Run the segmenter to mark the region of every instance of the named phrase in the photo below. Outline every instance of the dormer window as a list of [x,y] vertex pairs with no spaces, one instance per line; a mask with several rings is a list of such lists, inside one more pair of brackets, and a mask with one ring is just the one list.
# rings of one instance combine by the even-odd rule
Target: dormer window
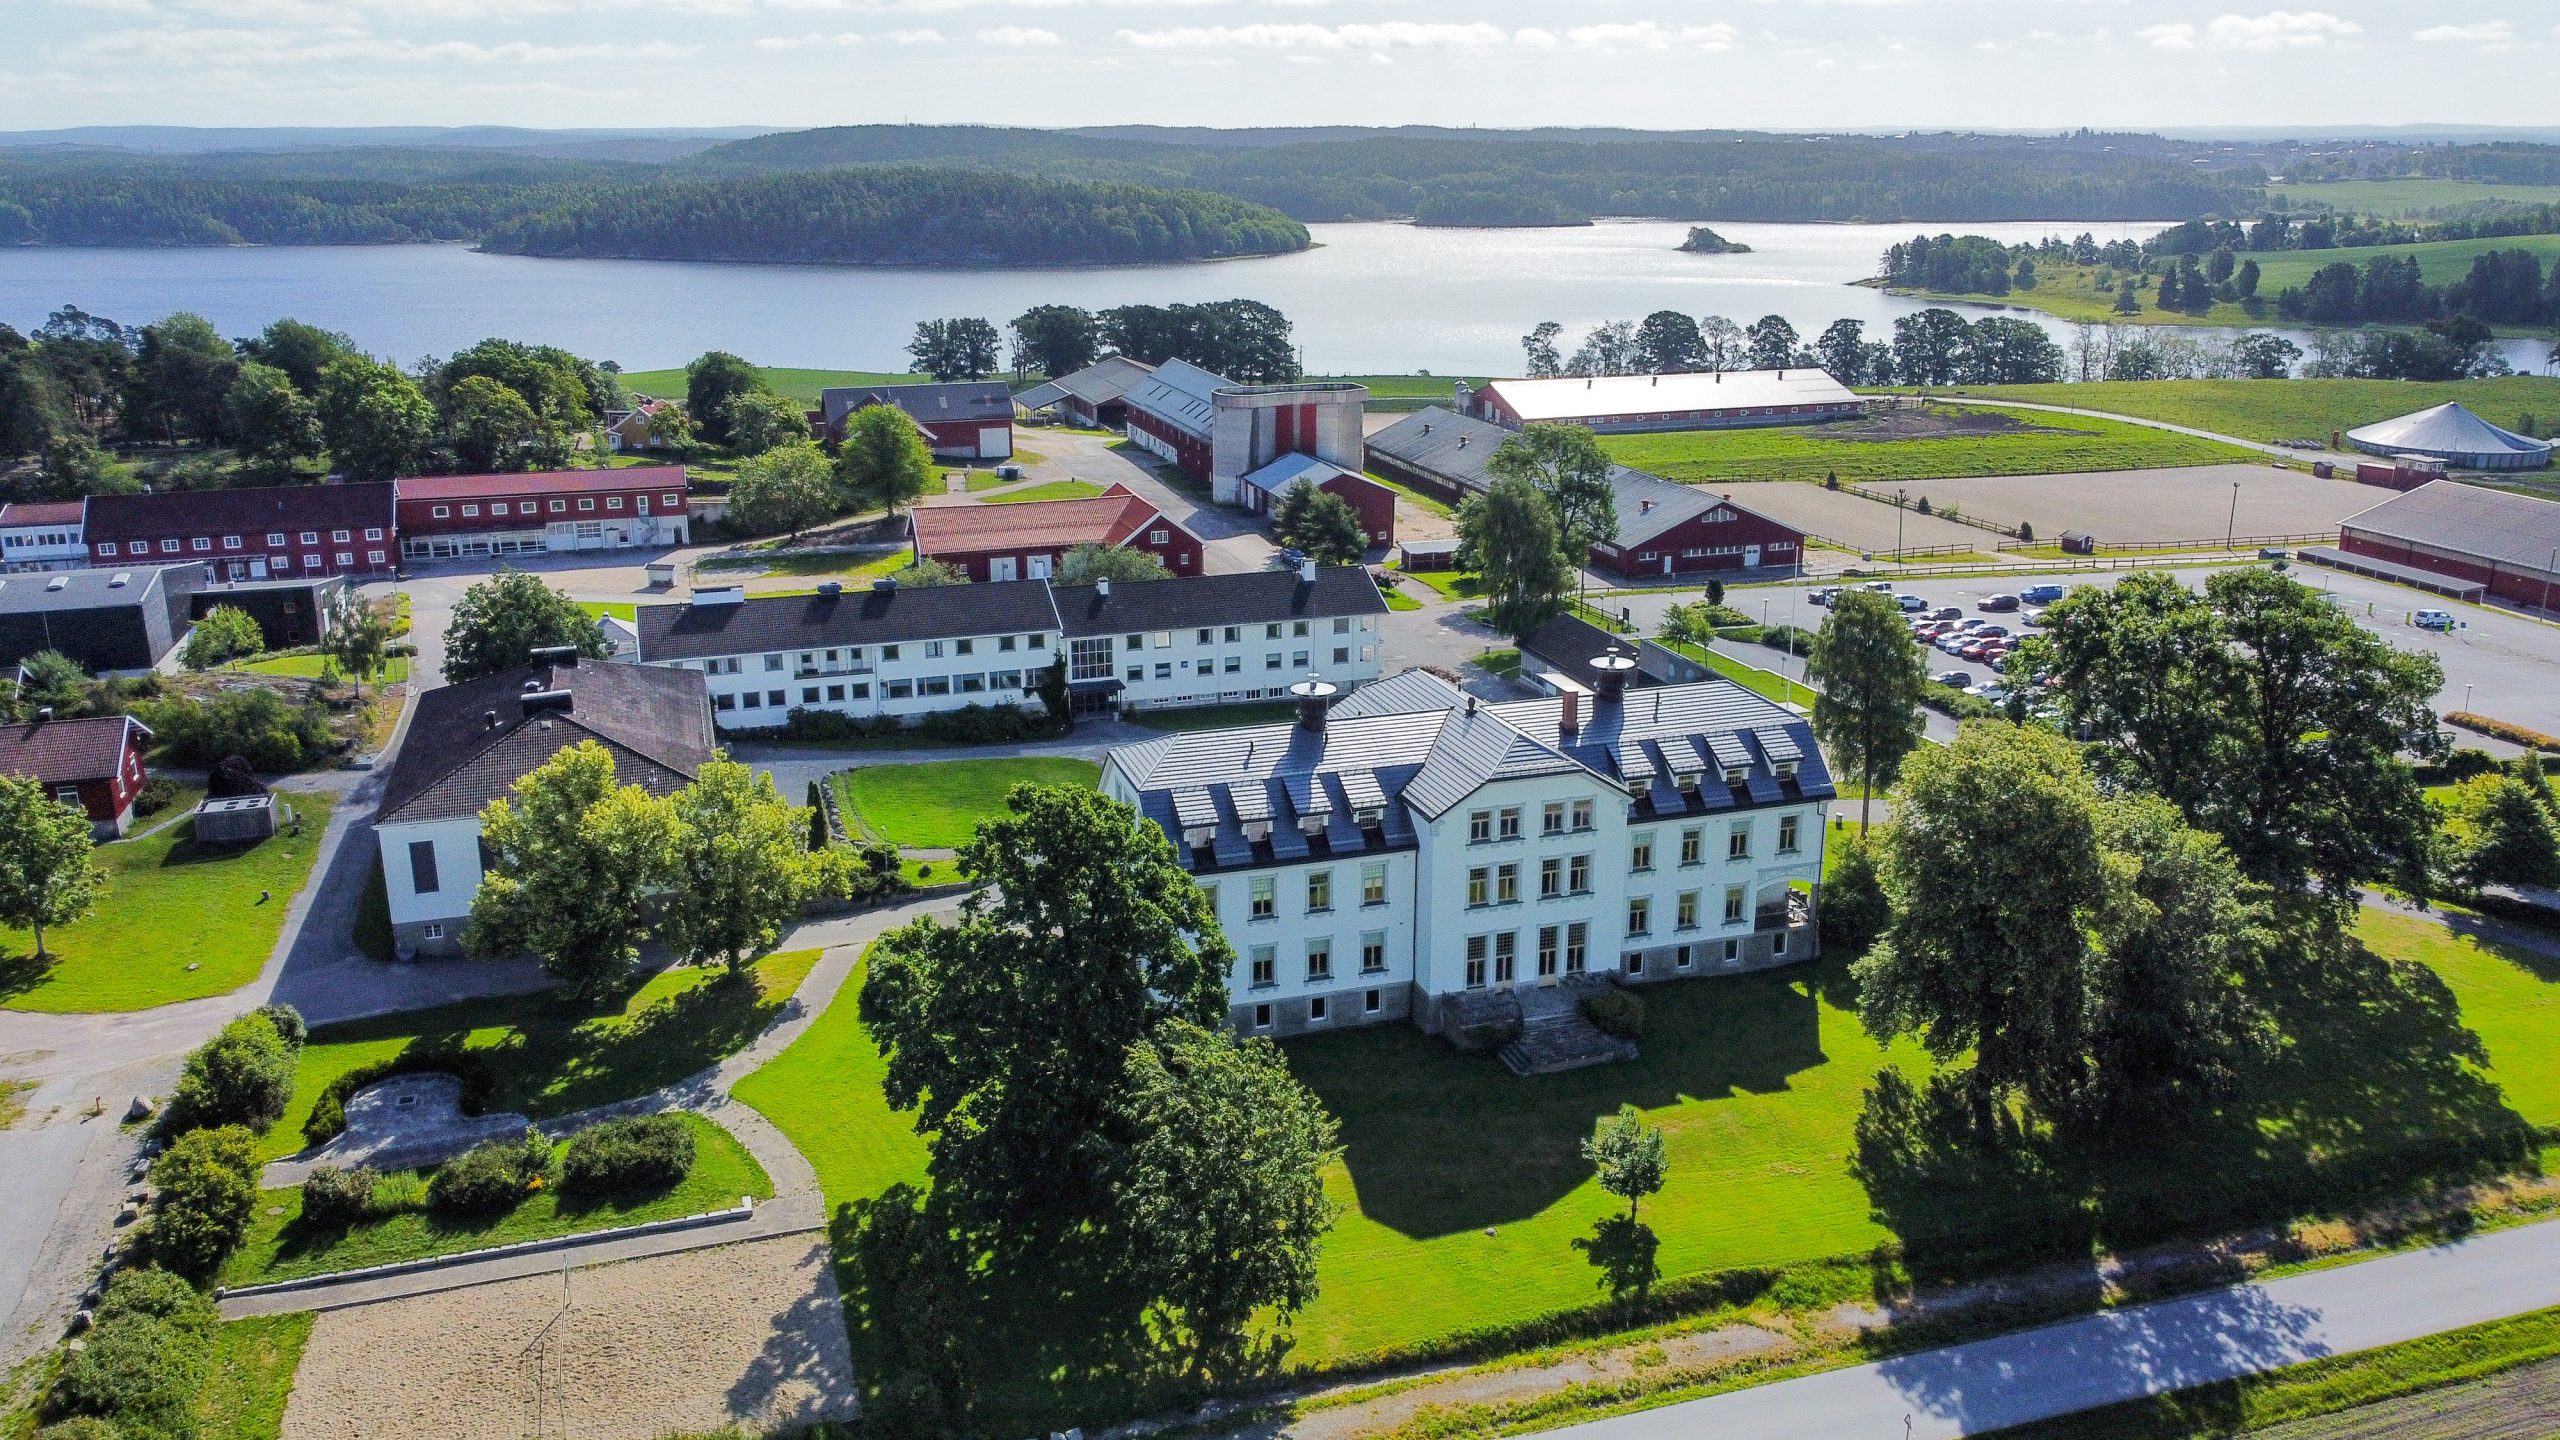
[[1382,809],[1377,807],[1360,807],[1353,811],[1355,824],[1364,829],[1376,829],[1382,824]]
[[1243,826],[1244,836],[1249,843],[1260,844],[1268,841],[1270,834],[1270,822],[1266,820],[1247,821]]
[[1722,769],[1723,782],[1729,786],[1744,784],[1747,773],[1747,766],[1739,764],[1726,764]]
[[1205,849],[1212,845],[1214,831],[1212,826],[1196,826],[1185,829],[1184,836],[1186,845],[1193,850]]
[[1775,770],[1776,775],[1780,780],[1793,779],[1797,775],[1799,762],[1792,760],[1786,760],[1776,763]]
[[1681,793],[1694,795],[1700,787],[1701,777],[1698,772],[1678,772],[1674,777],[1676,787]]
[[1309,836],[1317,836],[1325,833],[1327,821],[1323,815],[1300,815],[1298,823],[1302,834]]

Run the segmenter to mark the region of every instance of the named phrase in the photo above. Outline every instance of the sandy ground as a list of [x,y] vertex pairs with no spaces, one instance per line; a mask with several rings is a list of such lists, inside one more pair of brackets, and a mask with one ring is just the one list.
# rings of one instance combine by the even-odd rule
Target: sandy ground
[[[1957,505],[1966,513],[2006,525],[2029,520],[2040,538],[2057,537],[2064,528],[2086,531],[2104,543],[2130,544],[2208,540],[2218,544],[2228,532],[2240,537],[2334,533],[2340,520],[2389,498],[2389,491],[2271,466],[2226,465],[2033,476],[1938,479],[1908,485],[1938,506]],[[1883,513],[1889,530],[1892,508],[1865,501]],[[1997,544],[1997,538],[1975,532],[1982,540]],[[2239,486],[2235,516],[2234,483]]]
[[328,1312],[314,1326],[283,1422],[282,1440],[335,1440],[395,1436],[408,1440],[486,1440],[492,1436],[573,1435],[583,1440],[654,1440],[669,1433],[739,1428],[771,1432],[853,1414],[852,1371],[823,1236],[806,1234],[572,1271],[567,1284],[553,1275]]

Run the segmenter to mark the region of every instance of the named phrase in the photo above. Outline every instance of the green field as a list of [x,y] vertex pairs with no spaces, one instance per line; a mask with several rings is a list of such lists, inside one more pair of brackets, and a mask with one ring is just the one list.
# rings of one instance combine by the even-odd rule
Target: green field
[[2270,197],[2281,197],[2298,206],[2310,201],[2326,205],[2335,211],[2391,217],[2422,216],[2432,211],[2456,209],[2496,201],[2535,205],[2560,203],[2560,185],[2517,184],[2429,178],[2400,178],[2396,179],[2271,184],[2265,188]]
[[818,950],[796,950],[767,955],[754,964],[751,984],[698,968],[662,971],[629,994],[584,1007],[550,995],[493,998],[316,1028],[298,1057],[293,1102],[263,1143],[270,1159],[298,1152],[314,1104],[337,1077],[413,1050],[438,1054],[466,1048],[486,1066],[493,1080],[488,1108],[544,1118],[641,1095],[695,1074],[751,1042],[772,1021],[818,960]]
[[2516,376],[2449,382],[2341,379],[2112,381],[2069,384],[1969,387],[1957,393],[2097,410],[2184,425],[2262,442],[2302,439],[2326,441],[2331,431],[2343,431],[2451,401],[2460,401],[2492,422],[2512,427],[2529,412],[2546,428],[2560,418],[2560,376]]
[[1374,398],[1435,400],[1446,404],[1453,398],[1453,384],[1462,378],[1475,388],[1489,383],[1486,377],[1437,376],[1413,373],[1407,374],[1308,376],[1310,382],[1349,382],[1367,386]]
[[[233,668],[246,672],[335,681],[340,678],[337,668],[329,658],[315,652],[258,658],[241,662]],[[387,656],[382,672],[371,683],[404,684],[410,677],[410,656]]]
[[1091,788],[1098,782],[1099,766],[1089,760],[1061,757],[1020,757],[855,767],[831,777],[847,821],[892,844],[914,849],[957,849],[971,840],[979,823],[1005,814],[1004,797],[1017,784]]
[[297,827],[249,847],[196,845],[191,820],[99,848],[96,859],[108,880],[91,914],[77,924],[47,930],[48,963],[36,962],[26,933],[0,929],[0,1007],[49,1012],[128,1011],[229,992],[254,980],[275,947],[287,909],[308,880],[336,798],[325,792],[295,791],[283,796],[299,817]]
[[1090,482],[1069,479],[1033,484],[1018,488],[981,494],[982,503],[997,504],[1023,502],[1087,499],[1102,495],[1104,487]]
[[598,618],[613,618],[628,622],[636,622],[638,602],[578,601],[578,606],[589,615]]
[[[1401,1025],[1288,1041],[1289,1062],[1341,1121],[1344,1149],[1327,1189],[1345,1207],[1320,1260],[1321,1295],[1295,1325],[1292,1366],[1335,1368],[1384,1351],[1590,1305],[1602,1294],[1592,1262],[1573,1244],[1621,1206],[1593,1184],[1578,1147],[1597,1118],[1632,1102],[1668,1134],[1667,1188],[1646,1203],[1664,1282],[1713,1271],[1865,1257],[1881,1241],[1903,1239],[1916,1263],[1929,1244],[2013,1249],[2073,1213],[2030,1185],[2013,1187],[1967,1164],[1863,1180],[1848,1165],[1865,1087],[1886,1063],[1918,1075],[1927,1063],[1910,1041],[1882,1048],[1859,1025],[1845,955],[1804,967],[1652,987],[1640,1060],[1526,1081]],[[2166,1143],[2099,1160],[2098,1229],[2187,1234],[2282,1211],[2315,1213],[2397,1192],[2393,1177],[2458,1137],[2560,1123],[2560,965],[2486,947],[2413,917],[2366,915],[2359,933],[2377,951],[2408,962],[2325,976],[2275,1000],[2288,1052],[2248,1079],[2245,1108]],[[816,1167],[831,1208],[922,1177],[923,1146],[880,1094],[881,1061],[858,1017],[859,975],[804,1036],[736,1090],[792,1137]]]
[[[2101,267],[2038,264],[2038,283],[2034,289],[2014,289],[2004,296],[1962,295],[1891,287],[1894,294],[2031,309],[2073,321],[2249,327],[2296,323],[2279,320],[2273,307],[2276,295],[2285,288],[2302,288],[2317,269],[2342,262],[2362,268],[2368,260],[2382,256],[2416,256],[2425,282],[2439,286],[2464,277],[2475,257],[2492,251],[2522,249],[2538,255],[2547,268],[2560,254],[2560,235],[2547,234],[2254,254],[2262,271],[2256,294],[2266,303],[2257,317],[2237,302],[2220,302],[2204,313],[2163,312],[2152,303],[2153,288],[2140,290],[2141,309],[2131,316],[2114,313],[2115,289],[2098,289],[2093,282]],[[2523,335],[2537,332],[2517,327],[2500,327],[2500,333]]]
[[2257,461],[2262,456],[2223,444],[2127,423],[1976,406],[1949,410],[2003,415],[2032,428],[1912,439],[1849,439],[1840,427],[1810,426],[1603,436],[1600,441],[1612,460],[1682,483],[1764,480],[1820,481],[1835,473],[1843,485],[1952,477],[2105,471]]
[[198,1400],[199,1440],[276,1440],[302,1353],[317,1315],[307,1312],[240,1319],[220,1324],[214,1332],[213,1368]]
[[[931,378],[922,374],[754,366],[768,389],[811,406],[816,405],[823,388],[923,382]],[[683,398],[687,386],[686,371],[682,366],[668,369],[624,372],[621,378],[626,390],[658,397]]]
[[705,572],[747,571],[769,575],[866,581],[904,568],[914,560],[911,550],[900,549],[866,557],[859,554],[812,552],[772,548],[736,558],[722,557],[700,561],[697,568]]
[[1403,587],[1381,587],[1381,596],[1390,611],[1401,612],[1418,610],[1424,608],[1424,602],[1404,592]]
[[1295,718],[1295,702],[1283,700],[1135,711],[1124,717],[1131,723],[1159,731],[1182,732],[1212,730],[1246,726],[1288,723]]
[[[1675,651],[1700,662],[1719,674],[1768,699],[1781,703],[1812,707],[1818,697],[1815,691],[1776,672],[1752,665],[1717,651],[1686,642],[1662,642]],[[1780,652],[1770,651],[1773,658]]]
[[384,1194],[403,1194],[413,1205],[349,1228],[305,1226],[301,1217],[301,1186],[264,1191],[245,1239],[221,1270],[220,1283],[234,1288],[693,1215],[735,1206],[741,1197],[769,1198],[773,1192],[769,1177],[744,1146],[720,1126],[699,1115],[675,1111],[695,1134],[696,1161],[686,1179],[658,1194],[577,1198],[549,1185],[501,1217],[462,1220],[432,1215],[422,1207],[425,1172],[387,1172],[378,1182],[377,1205]]

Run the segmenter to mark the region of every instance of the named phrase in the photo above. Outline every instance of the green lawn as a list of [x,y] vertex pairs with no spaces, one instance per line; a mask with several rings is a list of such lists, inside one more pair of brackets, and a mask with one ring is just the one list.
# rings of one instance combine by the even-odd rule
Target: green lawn
[[638,602],[577,601],[578,607],[594,618],[613,618],[628,622],[636,622]]
[[2035,474],[2149,468],[2262,460],[2256,452],[2122,422],[1975,407],[1947,407],[1961,412],[2003,415],[2032,428],[1903,440],[1864,440],[1844,437],[1841,427],[1811,426],[1604,436],[1600,442],[1614,460],[1683,483],[1755,480],[1821,481],[1836,472],[1843,485],[1960,476]]
[[1446,518],[1455,516],[1458,507],[1403,483],[1371,472],[1364,472],[1366,478],[1390,490],[1402,499],[1427,513]]
[[1477,574],[1452,571],[1405,571],[1406,580],[1422,584],[1448,600],[1469,600],[1482,598],[1480,578]]
[[1435,400],[1445,405],[1453,399],[1453,384],[1462,377],[1473,387],[1480,388],[1490,382],[1486,377],[1435,376],[1424,374],[1386,374],[1382,375],[1332,375],[1307,377],[1310,382],[1348,382],[1366,385],[1374,398]]
[[767,550],[740,557],[726,557],[700,562],[698,568],[705,571],[739,570],[760,572],[766,575],[833,578],[848,581],[865,581],[905,568],[914,558],[910,551],[901,549],[867,557],[856,553],[785,550]]
[[1381,587],[1381,595],[1389,610],[1399,612],[1419,610],[1423,608],[1425,603],[1408,594],[1400,587]]
[[1172,732],[1211,730],[1242,726],[1285,723],[1295,719],[1295,702],[1283,700],[1130,712],[1125,718],[1131,722],[1151,729]]
[[2512,427],[2529,411],[2546,427],[2560,419],[2560,376],[2512,376],[2480,380],[2433,382],[2346,379],[2122,381],[1968,388],[1964,394],[2085,408],[2184,425],[2263,442],[2297,439],[2327,440],[2329,434],[2456,400],[2495,423]]
[[[233,667],[241,671],[317,680],[338,680],[340,676],[335,664],[326,657],[315,652],[258,658],[242,662]],[[372,683],[396,684],[408,681],[411,661],[409,656],[391,656],[386,659],[383,670]]]
[[[2285,1426],[2286,1440],[2463,1440],[2495,1434],[2543,1434],[2540,1428],[2508,1430],[2502,1421],[2532,1426],[2538,1417],[2514,1406],[2535,1402],[2519,1395],[2494,1412],[2485,1408],[2429,1426],[2425,1420],[2472,1398],[2448,1389],[2560,1355],[2560,1310],[2546,1310],[2383,1347],[2294,1365],[2240,1381],[2219,1383],[1991,1433],[2000,1440],[2205,1440]],[[2393,1408],[2390,1417],[2359,1415],[2363,1406],[2440,1391],[2433,1404]],[[2323,1416],[2336,1417],[2332,1425],[2316,1423]]]
[[[923,382],[931,378],[921,374],[754,366],[767,389],[814,407],[823,388]],[[682,398],[688,381],[683,366],[659,370],[623,372],[621,379],[627,390],[658,397]]]
[[1093,483],[1079,480],[1057,480],[981,495],[982,502],[993,504],[1094,498],[1103,493],[1104,487]]
[[1517,648],[1503,647],[1490,649],[1471,657],[1469,663],[1501,678],[1516,679],[1519,675],[1522,662],[1521,652]]
[[213,1364],[208,1381],[198,1397],[198,1440],[276,1440],[298,1366],[316,1315],[308,1312],[241,1319],[220,1324],[214,1332]]
[[1098,782],[1099,766],[1092,761],[1062,757],[1020,757],[858,767],[837,773],[832,779],[848,820],[887,842],[912,849],[955,849],[969,842],[980,822],[1005,814],[1004,798],[1014,785],[1022,783],[1090,788]]
[[697,1073],[751,1042],[774,1018],[817,962],[818,950],[796,950],[766,956],[755,964],[751,986],[702,969],[663,971],[626,996],[583,1007],[550,995],[496,998],[315,1028],[298,1061],[293,1099],[284,1118],[264,1138],[271,1159],[301,1150],[305,1123],[322,1092],[336,1077],[409,1051],[444,1052],[466,1047],[487,1066],[494,1080],[488,1108],[545,1118],[640,1095]]
[[816,1169],[828,1210],[877,1195],[894,1183],[923,1180],[927,1153],[908,1116],[889,1110],[884,1094],[885,1062],[860,1016],[858,998],[866,971],[858,965],[832,1004],[788,1049],[735,1084],[731,1094],[780,1127]]
[[1814,690],[1773,671],[1749,664],[1720,652],[1690,643],[1664,641],[1666,647],[1707,666],[1717,673],[1770,700],[1811,707],[1819,697]]
[[134,1010],[232,991],[254,979],[275,947],[289,903],[307,882],[335,800],[328,793],[297,791],[284,796],[300,818],[298,827],[252,846],[200,846],[193,841],[193,821],[185,819],[154,834],[101,846],[96,857],[108,883],[90,915],[74,925],[47,930],[48,963],[33,958],[31,937],[20,931],[0,929],[0,1007],[49,1012]]
[[969,493],[980,493],[999,490],[1022,482],[1022,475],[1018,473],[1009,478],[991,467],[971,469],[966,476],[965,487]]
[[385,1195],[401,1195],[406,1203],[387,1215],[347,1228],[306,1226],[301,1219],[301,1187],[262,1191],[246,1238],[221,1270],[220,1283],[234,1288],[686,1216],[734,1206],[742,1196],[771,1197],[770,1177],[744,1147],[723,1128],[698,1114],[675,1112],[695,1132],[696,1160],[691,1173],[675,1186],[652,1194],[573,1198],[555,1186],[546,1187],[503,1216],[465,1221],[432,1215],[423,1208],[424,1171],[386,1173],[378,1184],[377,1205]]
[[2324,204],[2339,212],[2395,216],[2419,216],[2431,211],[2471,206],[2491,201],[2531,204],[2560,204],[2560,185],[2517,184],[2449,179],[2411,177],[2375,180],[2331,181],[2274,184],[2266,187],[2269,197],[2282,196],[2298,206],[2310,201]]

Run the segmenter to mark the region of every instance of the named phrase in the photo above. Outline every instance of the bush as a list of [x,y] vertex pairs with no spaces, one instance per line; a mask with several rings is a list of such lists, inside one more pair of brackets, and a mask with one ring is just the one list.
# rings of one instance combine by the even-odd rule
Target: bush
[[355,1068],[333,1079],[316,1099],[302,1134],[310,1145],[323,1144],[345,1131],[344,1102],[356,1092],[395,1075],[436,1072],[455,1074],[463,1084],[458,1106],[464,1115],[484,1114],[496,1081],[483,1060],[463,1050],[430,1047],[413,1049],[391,1058]]
[[676,1115],[660,1114],[610,1120],[580,1132],[570,1140],[562,1160],[561,1181],[564,1190],[587,1194],[664,1190],[681,1182],[691,1172],[695,1159],[695,1133]]
[[355,1224],[368,1216],[374,1203],[377,1171],[361,1165],[349,1168],[321,1165],[312,1170],[302,1186],[302,1219],[317,1226],[340,1227]]
[[2422,784],[2457,783],[2499,770],[2499,761],[2488,752],[2474,748],[2454,748],[2435,764],[2412,767]]
[[236,1125],[188,1131],[153,1162],[150,1174],[155,1196],[152,1220],[147,1235],[147,1252],[156,1263],[192,1280],[208,1283],[243,1236],[256,1204],[259,1163],[257,1141],[250,1130]]
[[175,802],[182,789],[178,784],[164,776],[153,776],[136,794],[132,808],[136,816],[148,816],[158,814]]
[[67,1419],[41,1433],[73,1440],[96,1440],[102,1437],[185,1437],[194,1434],[196,1397],[210,1370],[214,1307],[184,1280],[163,1270],[147,1268],[122,1272],[111,1281],[83,1348],[68,1358],[54,1388],[48,1410]]
[[429,1210],[440,1215],[486,1219],[507,1213],[549,1181],[552,1147],[530,1126],[518,1142],[489,1141],[439,1168],[428,1182],[426,1201]]
[[1583,996],[1580,1003],[1581,1010],[1594,1026],[1607,1034],[1626,1039],[1639,1038],[1643,1028],[1645,1003],[1636,993],[1613,987],[1603,990],[1596,990]]
[[1864,949],[1882,935],[1890,920],[1890,904],[1880,886],[1874,840],[1867,832],[1843,833],[1834,841],[1834,859],[1821,884],[1819,914],[1825,944],[1835,942],[1850,949]]
[[179,1275],[153,1266],[120,1271],[111,1279],[95,1314],[100,1321],[123,1316],[138,1315],[198,1329],[210,1328],[217,1316],[204,1296]]
[[121,1433],[111,1424],[98,1416],[80,1415],[40,1429],[35,1433],[35,1440],[120,1440]]
[[1776,624],[1765,628],[1759,638],[1759,644],[1797,656],[1808,655],[1813,645],[1814,633],[1803,628],[1784,624]]
[[293,704],[261,685],[202,696],[147,702],[135,706],[135,712],[163,744],[168,763],[210,770],[231,754],[245,757],[255,768],[269,773],[295,771],[317,763],[334,747],[323,706],[313,703]]
[[297,1051],[307,1042],[308,1026],[296,1007],[283,1003],[271,1003],[260,1007],[253,1013],[266,1017],[273,1025],[279,1036],[289,1048]]
[[2475,713],[2458,711],[2445,713],[2442,718],[2445,722],[2537,751],[2560,752],[2560,738],[2519,725]]
[[1923,704],[1959,720],[1998,718],[2002,713],[2000,707],[1966,692],[1932,682],[1924,687]]
[[789,712],[785,724],[775,727],[724,729],[732,737],[749,737],[819,744],[847,744],[894,735],[906,730],[934,741],[958,744],[1019,743],[1060,734],[1059,724],[1048,715],[1011,706],[972,704],[955,711],[937,712],[919,717],[913,726],[904,726],[896,716],[882,716],[867,720],[830,711],[795,708]]
[[293,1033],[291,1040],[279,1029],[279,1016],[264,1009],[240,1016],[189,1056],[160,1124],[161,1134],[171,1136],[202,1128],[237,1125],[263,1132],[282,1116],[290,1100],[302,1026],[298,1013],[282,1006]]
[[842,855],[845,863],[831,870],[829,886],[816,898],[862,905],[913,889],[900,870],[897,848],[877,841],[836,842],[831,848]]

